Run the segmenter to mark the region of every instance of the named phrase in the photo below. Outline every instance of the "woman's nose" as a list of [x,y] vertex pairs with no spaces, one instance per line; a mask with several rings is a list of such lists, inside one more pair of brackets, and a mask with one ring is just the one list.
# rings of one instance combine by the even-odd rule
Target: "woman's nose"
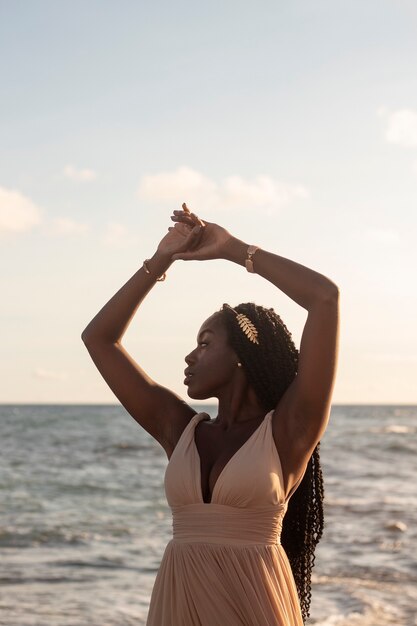
[[187,365],[191,365],[194,351],[190,352],[185,358],[185,363],[186,361]]

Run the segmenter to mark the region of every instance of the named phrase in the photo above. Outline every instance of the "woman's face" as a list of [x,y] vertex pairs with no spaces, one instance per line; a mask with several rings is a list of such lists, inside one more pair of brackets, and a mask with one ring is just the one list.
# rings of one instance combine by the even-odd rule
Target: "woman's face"
[[226,330],[220,314],[216,312],[203,323],[198,333],[197,340],[197,347],[185,357],[187,367],[184,373],[186,377],[184,382],[188,387],[188,396],[194,399],[205,399],[218,396],[222,389],[230,385],[233,376],[236,372],[238,359],[236,354],[228,343]]

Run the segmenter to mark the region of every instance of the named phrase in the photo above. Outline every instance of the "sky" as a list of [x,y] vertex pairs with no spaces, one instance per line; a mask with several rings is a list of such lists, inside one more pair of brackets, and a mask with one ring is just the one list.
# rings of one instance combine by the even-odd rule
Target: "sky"
[[[334,404],[417,404],[416,255],[417,191],[417,6],[414,0],[322,0],[264,1],[232,0],[198,3],[188,0],[151,2],[92,0],[12,2],[0,1],[0,268],[1,301],[0,403],[119,403],[92,362],[80,334],[97,312],[155,251],[171,223],[170,214],[184,202],[202,218],[220,224],[239,239],[312,268],[339,286],[341,319],[338,371],[332,399]],[[224,303],[254,302],[276,309],[299,347],[307,312],[265,279],[225,260],[178,261],[169,268],[166,281],[156,283],[132,319],[122,343],[149,376],[190,402],[183,382],[184,358],[194,347],[201,323]]]

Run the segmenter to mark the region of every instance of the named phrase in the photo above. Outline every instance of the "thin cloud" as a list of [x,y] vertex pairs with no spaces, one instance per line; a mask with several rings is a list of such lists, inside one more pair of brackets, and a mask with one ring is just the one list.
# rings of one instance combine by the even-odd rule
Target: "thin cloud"
[[139,237],[136,235],[132,235],[130,230],[125,226],[118,222],[111,221],[107,223],[104,233],[101,237],[101,243],[105,246],[116,248],[124,248],[133,245],[137,245],[139,241]]
[[75,167],[71,165],[66,165],[63,171],[64,176],[70,179],[75,181],[86,182],[96,179],[96,172],[91,169],[80,169]]
[[67,235],[84,235],[89,230],[89,226],[87,224],[75,221],[71,219],[63,217],[58,218],[51,219],[51,224],[49,230],[50,234]]
[[36,378],[56,380],[59,380],[63,381],[68,379],[68,374],[65,372],[59,372],[50,370],[46,370],[42,368],[38,367],[33,371],[33,374]]
[[0,234],[9,233],[17,233],[30,230],[42,221],[42,214],[41,209],[34,204],[30,199],[22,194],[18,191],[0,187]]
[[388,111],[386,107],[380,107],[377,111],[377,115],[385,120],[386,124],[384,136],[387,142],[399,145],[403,147],[417,147],[417,111],[407,108],[401,109],[391,112]]
[[296,199],[309,197],[309,193],[305,187],[276,180],[266,175],[259,175],[250,180],[236,175],[225,177],[218,183],[201,173],[186,166],[180,166],[176,170],[143,176],[139,184],[137,194],[140,199],[156,202],[169,202],[173,207],[179,205],[190,197],[190,210],[195,205],[201,209],[214,211],[219,210],[230,210],[255,209],[271,213],[292,202]]

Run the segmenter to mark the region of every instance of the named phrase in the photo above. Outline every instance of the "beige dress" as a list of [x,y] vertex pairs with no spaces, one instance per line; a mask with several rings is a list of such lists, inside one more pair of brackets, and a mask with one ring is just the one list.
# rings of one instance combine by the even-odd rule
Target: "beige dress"
[[256,430],[232,457],[222,471],[214,487],[211,503],[204,503],[202,495],[200,459],[194,436],[195,427],[202,419],[210,419],[207,413],[197,413],[185,428],[169,460],[165,474],[165,492],[173,517],[173,537],[167,545],[154,583],[146,626],[302,626],[303,622],[295,583],[288,558],[280,542],[282,523],[290,497],[301,481],[302,476],[285,499],[283,492],[283,482],[281,465],[272,433],[272,411],[270,411]]

